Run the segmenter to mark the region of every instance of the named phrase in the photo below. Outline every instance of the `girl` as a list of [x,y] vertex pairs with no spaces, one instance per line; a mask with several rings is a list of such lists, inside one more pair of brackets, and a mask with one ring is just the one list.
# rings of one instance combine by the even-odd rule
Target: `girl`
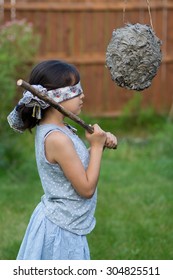
[[[95,221],[94,214],[96,206],[97,194],[96,188],[98,180],[102,155],[104,147],[113,148],[117,145],[117,138],[110,133],[104,132],[96,123],[94,126],[94,133],[90,134],[86,131],[86,138],[90,145],[89,151],[75,133],[72,127],[64,123],[64,117],[61,113],[38,98],[33,96],[30,92],[24,92],[24,96],[8,117],[8,121],[11,127],[17,131],[22,132],[26,129],[30,130],[36,126],[35,146],[37,166],[44,193],[41,201],[33,212],[17,257],[20,260],[81,260],[90,259],[90,255],[86,237],[91,232],[95,226]],[[77,115],[80,113],[83,105],[84,95],[80,83],[80,76],[76,68],[72,65],[62,61],[52,60],[40,62],[32,71],[30,75],[29,83],[43,91],[57,102],[60,102],[62,106]]]

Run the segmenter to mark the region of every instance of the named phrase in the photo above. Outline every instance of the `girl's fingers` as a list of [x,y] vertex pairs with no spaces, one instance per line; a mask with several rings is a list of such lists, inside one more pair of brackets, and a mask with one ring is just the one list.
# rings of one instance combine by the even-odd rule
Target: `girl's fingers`
[[117,139],[114,135],[109,132],[106,133],[107,137],[105,143],[105,147],[112,149],[112,148],[116,148],[117,146]]

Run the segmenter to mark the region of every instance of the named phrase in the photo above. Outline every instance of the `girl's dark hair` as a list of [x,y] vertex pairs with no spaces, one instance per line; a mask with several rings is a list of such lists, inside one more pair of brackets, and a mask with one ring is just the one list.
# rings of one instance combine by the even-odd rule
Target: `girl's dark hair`
[[[58,60],[48,60],[40,63],[35,66],[31,72],[29,79],[29,83],[32,85],[41,85],[47,89],[48,90],[64,87],[77,84],[80,80],[80,76],[78,71],[74,65],[66,63],[66,62]],[[34,117],[32,117],[32,114],[33,108],[29,107],[25,107],[24,105],[19,105],[16,109],[20,112],[24,125],[24,129],[28,129],[31,131],[32,128],[35,127],[38,122],[38,120]],[[41,109],[42,117],[43,117],[45,112],[47,109],[43,110]]]

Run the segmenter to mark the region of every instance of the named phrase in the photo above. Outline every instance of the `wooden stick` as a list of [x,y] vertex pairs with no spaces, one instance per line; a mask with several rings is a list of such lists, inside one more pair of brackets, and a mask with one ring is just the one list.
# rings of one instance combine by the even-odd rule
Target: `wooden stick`
[[87,124],[81,119],[76,115],[71,112],[67,110],[62,106],[58,103],[54,101],[54,100],[43,93],[36,89],[28,83],[25,81],[21,79],[20,78],[17,82],[17,85],[24,88],[25,89],[29,91],[34,95],[38,97],[40,99],[44,101],[56,109],[64,115],[80,125],[82,127],[90,133],[92,134],[94,132],[94,128],[90,125]]

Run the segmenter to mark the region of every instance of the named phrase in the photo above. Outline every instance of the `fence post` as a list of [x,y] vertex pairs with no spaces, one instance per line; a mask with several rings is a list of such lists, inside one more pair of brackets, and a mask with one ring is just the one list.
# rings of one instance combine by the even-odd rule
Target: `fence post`
[[4,19],[4,0],[0,0],[0,24],[3,23]]

